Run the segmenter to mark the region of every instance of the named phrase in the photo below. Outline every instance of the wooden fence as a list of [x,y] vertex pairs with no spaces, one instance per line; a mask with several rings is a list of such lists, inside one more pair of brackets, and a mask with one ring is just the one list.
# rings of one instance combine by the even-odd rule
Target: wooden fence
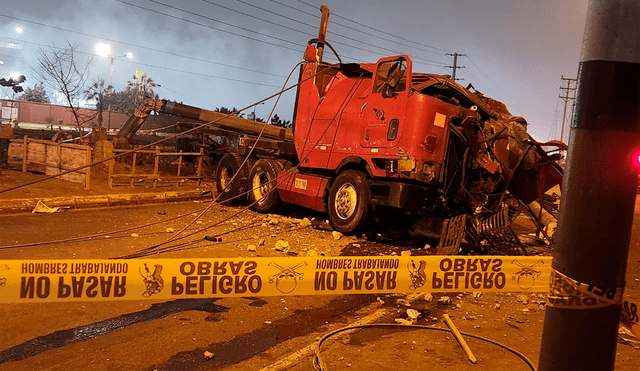
[[[175,181],[177,186],[181,180],[190,179],[196,179],[199,185],[202,180],[203,162],[204,151],[201,147],[200,152],[161,152],[159,147],[155,146],[155,150],[140,150],[131,154],[131,171],[127,173],[114,173],[114,161],[108,161],[109,172],[108,177],[108,185],[111,189],[114,185],[114,180],[126,178],[126,182],[132,187],[140,181],[153,181],[153,188],[156,188],[160,180],[167,181]],[[161,176],[159,173],[159,161],[162,156],[178,156],[177,172],[176,176]],[[139,154],[151,154],[154,158],[154,166],[153,173],[145,173],[137,172],[136,164]],[[181,175],[181,171],[183,160],[183,156],[198,156],[197,173],[195,176],[187,176]],[[130,150],[118,149],[113,150],[114,155],[126,152]]]
[[[34,139],[24,136],[22,140],[18,139],[12,139],[9,148],[9,162],[13,165],[17,165],[22,164],[22,171],[27,172],[28,170],[42,172],[48,175],[55,175],[67,170],[75,169],[83,166],[91,164],[92,154],[91,147],[84,145],[62,143],[58,143],[50,141]],[[84,183],[85,188],[89,190],[90,182],[90,167],[89,167],[67,174],[60,176],[61,179],[79,183]]]

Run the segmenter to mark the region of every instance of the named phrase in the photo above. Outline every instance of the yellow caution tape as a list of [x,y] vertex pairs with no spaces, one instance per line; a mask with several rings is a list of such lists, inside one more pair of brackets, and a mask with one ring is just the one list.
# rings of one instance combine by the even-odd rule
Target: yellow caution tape
[[549,293],[547,297],[547,306],[558,308],[583,309],[587,309],[600,308],[614,305],[619,306],[622,304],[622,296],[623,288],[602,288],[592,285],[579,282],[565,275],[554,269],[552,269],[549,287]]
[[620,322],[623,326],[630,330],[636,337],[640,338],[640,334],[639,315],[640,302],[635,300],[630,299],[625,297],[623,301]]
[[310,257],[202,259],[71,260],[0,260],[0,303],[71,301],[140,300],[148,299],[169,300],[180,298],[214,298],[249,296],[328,295],[378,293],[443,292],[547,292],[551,269],[551,258],[491,256],[466,257],[448,256],[386,256],[374,257],[355,256],[351,257]]

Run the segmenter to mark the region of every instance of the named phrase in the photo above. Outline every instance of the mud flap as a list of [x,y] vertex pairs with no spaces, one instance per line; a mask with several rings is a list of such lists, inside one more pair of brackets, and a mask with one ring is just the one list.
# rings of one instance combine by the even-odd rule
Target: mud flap
[[460,250],[460,245],[465,234],[465,228],[467,215],[463,214],[450,219],[446,219],[443,224],[442,231],[436,254],[439,255],[456,255]]

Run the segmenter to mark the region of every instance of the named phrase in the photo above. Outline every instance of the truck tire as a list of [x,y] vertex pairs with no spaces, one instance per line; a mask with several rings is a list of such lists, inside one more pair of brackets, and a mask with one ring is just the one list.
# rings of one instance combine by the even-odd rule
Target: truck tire
[[[227,204],[238,204],[247,199],[246,197],[249,168],[248,160],[240,170],[240,166],[244,160],[242,156],[235,154],[227,153],[219,161],[216,172],[216,188],[219,202]],[[233,179],[233,177],[237,172],[239,174]],[[232,178],[233,182],[230,184]]]
[[372,219],[373,215],[373,207],[367,203],[369,191],[366,182],[366,177],[362,172],[354,170],[346,170],[337,176],[331,187],[329,195],[328,206],[329,218],[334,229],[345,234],[361,232],[369,223]]
[[250,209],[257,212],[264,213],[275,211],[281,204],[277,189],[277,177],[282,167],[277,161],[270,159],[259,159],[253,166],[250,171],[248,184],[249,190],[249,200],[251,204]]

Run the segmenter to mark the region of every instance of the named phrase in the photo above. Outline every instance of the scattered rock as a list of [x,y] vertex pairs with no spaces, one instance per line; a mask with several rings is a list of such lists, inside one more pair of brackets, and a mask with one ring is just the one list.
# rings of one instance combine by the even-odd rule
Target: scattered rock
[[518,295],[517,298],[518,302],[521,302],[526,305],[527,304],[529,303],[529,297],[525,295]]
[[430,318],[431,320],[435,322],[438,321],[438,318],[434,316]]
[[411,256],[411,252],[412,251],[406,250],[401,252],[401,256]]
[[403,325],[411,325],[414,324],[410,321],[406,320],[402,318],[397,318],[396,317],[395,322]]
[[530,310],[528,308],[524,308],[523,310],[522,308],[522,312],[525,314],[529,314]]
[[352,246],[356,248],[360,248],[361,246],[361,245],[357,243],[353,243]]
[[494,309],[499,310],[501,308],[501,304],[500,303],[496,303],[494,307]]
[[311,226],[311,221],[307,218],[303,218],[299,223],[300,226],[303,227]]
[[462,309],[462,305],[459,303],[457,303],[456,306],[456,308],[460,309],[461,307]]
[[425,244],[424,247],[424,249],[429,249],[432,247],[428,244]]
[[199,220],[198,221],[197,219],[196,224],[203,224],[203,221]]
[[265,324],[269,325],[272,324],[272,321],[267,321],[269,320],[265,321],[264,320],[264,324]]
[[442,296],[438,301],[439,303],[443,305],[447,305],[451,304],[451,298],[448,296]]
[[213,359],[215,356],[215,354],[208,351],[205,351],[204,353],[204,357],[207,359]]
[[139,234],[135,233],[133,233],[132,232],[131,237],[139,237]]
[[384,300],[383,300],[379,297],[377,297],[377,301],[381,304],[383,305],[384,304]]
[[312,257],[314,257],[318,255],[316,251],[312,249],[307,252],[307,256]]
[[412,321],[416,321],[420,314],[421,313],[414,309],[409,308],[411,309],[407,309],[406,311],[408,318]]
[[458,300],[462,300],[463,299],[463,295],[461,294],[459,294],[456,296]]
[[111,238],[111,236],[109,235],[105,235],[106,240],[107,239]]
[[266,241],[264,238],[261,238],[258,243],[258,246],[264,246]]
[[256,250],[257,250],[255,245],[248,245],[247,247],[247,251],[250,252],[256,252]]
[[282,240],[278,240],[277,242],[276,240],[275,249],[276,251],[287,252],[289,251],[289,242]]
[[482,295],[482,293],[480,292],[473,292],[472,296],[474,297],[472,298],[479,299]]
[[429,303],[432,302],[433,298],[433,295],[430,293],[425,293],[424,296],[424,300]]
[[168,233],[174,233],[174,229],[172,228],[167,228],[166,231]]
[[332,235],[335,240],[339,240],[342,236],[342,234],[341,233],[337,231],[333,231],[332,234]]

